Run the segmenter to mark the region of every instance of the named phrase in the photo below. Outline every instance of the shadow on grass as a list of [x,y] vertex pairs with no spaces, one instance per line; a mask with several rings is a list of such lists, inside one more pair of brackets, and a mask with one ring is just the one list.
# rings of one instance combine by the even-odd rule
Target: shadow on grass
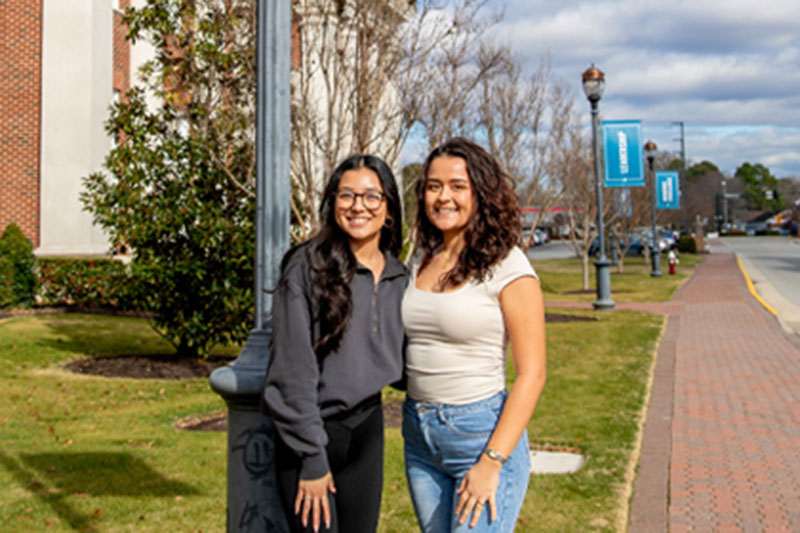
[[19,484],[48,506],[74,530],[85,530],[97,517],[78,512],[66,500],[70,498],[89,496],[102,496],[167,497],[199,494],[196,489],[186,484],[168,479],[153,470],[143,461],[126,453],[101,452],[22,454],[16,459],[0,451],[0,462],[14,477]]
[[162,339],[146,324],[135,318],[111,317],[92,315],[71,314],[42,317],[40,322],[49,329],[52,335],[44,336],[38,341],[43,347],[93,356],[128,354],[133,355],[172,355],[176,349]]

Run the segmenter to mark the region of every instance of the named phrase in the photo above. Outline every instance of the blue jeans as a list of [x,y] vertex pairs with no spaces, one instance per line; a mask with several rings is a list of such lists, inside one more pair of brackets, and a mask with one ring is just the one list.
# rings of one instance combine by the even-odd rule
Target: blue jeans
[[524,499],[530,476],[530,461],[527,431],[523,434],[501,471],[499,484],[495,497],[498,512],[496,520],[490,521],[489,504],[485,507],[475,528],[469,528],[470,516],[464,524],[459,524],[455,510],[459,497],[456,490],[463,476],[479,459],[496,425],[508,393],[504,391],[489,398],[466,405],[451,405],[417,402],[407,397],[403,407],[403,432],[406,473],[415,510],[421,530],[427,533],[462,532],[512,532]]

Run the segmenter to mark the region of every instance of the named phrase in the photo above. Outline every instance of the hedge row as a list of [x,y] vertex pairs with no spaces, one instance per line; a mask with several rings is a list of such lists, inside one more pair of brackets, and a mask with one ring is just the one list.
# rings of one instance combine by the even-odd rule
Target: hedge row
[[682,235],[677,244],[678,251],[681,253],[696,253],[697,251],[696,242],[693,236],[687,235]]
[[138,308],[127,266],[122,262],[110,259],[41,258],[38,262],[37,274],[39,285],[39,304],[46,306],[73,306],[87,308],[101,308],[122,311],[137,311]]
[[17,307],[29,307],[35,304],[42,306],[68,306],[126,311],[140,311],[127,265],[111,259],[39,258],[34,257],[32,243],[15,223],[10,223],[0,237],[0,308]]

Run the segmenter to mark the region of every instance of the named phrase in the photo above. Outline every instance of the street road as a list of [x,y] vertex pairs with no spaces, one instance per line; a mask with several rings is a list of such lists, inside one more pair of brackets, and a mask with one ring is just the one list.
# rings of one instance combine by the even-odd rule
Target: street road
[[528,248],[527,255],[529,259],[556,259],[574,257],[576,256],[571,246],[566,241],[556,240],[552,240],[546,244]]
[[720,251],[727,250],[735,252],[742,259],[743,265],[754,283],[756,290],[764,300],[778,311],[780,316],[786,321],[800,334],[800,239],[788,237],[730,237],[720,239],[721,244],[716,248]]

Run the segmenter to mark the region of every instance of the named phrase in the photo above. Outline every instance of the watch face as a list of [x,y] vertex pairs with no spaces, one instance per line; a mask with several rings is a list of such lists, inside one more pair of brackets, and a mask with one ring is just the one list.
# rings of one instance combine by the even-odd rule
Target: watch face
[[486,449],[485,454],[490,457],[490,458],[499,462],[503,465],[506,461],[508,459],[504,457],[500,454],[494,450],[490,449]]

